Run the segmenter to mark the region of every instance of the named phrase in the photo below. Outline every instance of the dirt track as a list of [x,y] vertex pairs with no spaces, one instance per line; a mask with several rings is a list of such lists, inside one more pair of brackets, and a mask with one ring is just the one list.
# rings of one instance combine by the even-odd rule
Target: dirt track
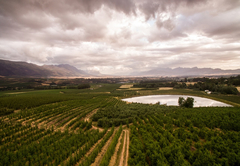
[[240,87],[237,87],[237,88],[240,93]]
[[123,146],[123,148],[120,160],[119,166],[127,166],[128,158],[129,144],[129,132],[128,130],[124,130],[125,134]]
[[133,84],[129,85],[121,85],[120,88],[129,88],[133,87]]
[[[107,134],[109,132],[106,132],[106,133],[102,138],[97,141],[97,143],[95,143],[85,155],[85,157],[88,157],[96,147],[104,138]],[[76,164],[76,166],[80,164],[81,162],[85,162],[83,161],[84,157]]]
[[126,156],[125,161],[125,166],[129,165],[128,164],[129,148],[129,130],[126,130],[127,143],[126,152],[125,158]]
[[90,165],[93,166],[99,166],[101,161],[107,150],[112,141],[112,140],[115,135],[117,130],[115,129],[114,133],[112,135],[106,143],[101,150],[100,154],[99,152],[98,155],[95,159],[95,162]]
[[159,88],[159,90],[172,90],[174,88],[170,87],[163,87]]
[[97,127],[92,125],[92,129],[99,130],[101,132],[105,130],[102,128]]
[[84,120],[89,122],[90,118],[97,112],[98,108],[94,110],[85,116]]
[[115,151],[112,157],[111,158],[110,163],[109,161],[109,166],[113,166],[117,164],[116,161],[117,163],[117,156],[118,158],[117,154],[118,156],[118,151],[121,145],[121,140],[123,136],[123,132],[122,132],[118,140],[118,142],[116,146]]

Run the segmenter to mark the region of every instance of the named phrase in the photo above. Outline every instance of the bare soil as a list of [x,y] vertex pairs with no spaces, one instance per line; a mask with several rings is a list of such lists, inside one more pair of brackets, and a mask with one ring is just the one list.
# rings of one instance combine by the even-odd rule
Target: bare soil
[[105,154],[108,148],[111,143],[113,138],[116,133],[117,129],[115,129],[113,134],[112,135],[106,143],[101,150],[101,151],[95,159],[95,162],[90,165],[92,166],[99,166],[103,157]]
[[132,84],[130,85],[122,85],[118,88],[130,88],[134,85]]
[[92,125],[92,129],[99,130],[100,132],[104,131],[104,129],[97,127]]
[[97,143],[95,143],[85,155],[76,165],[77,166],[84,161],[84,159],[83,161],[84,157],[88,157],[99,143],[101,142],[104,137],[107,135],[108,131],[107,131],[105,135],[103,137],[103,138],[102,138],[97,141]]
[[17,113],[21,111],[22,110],[14,110],[14,113]]
[[5,93],[8,94],[16,94],[27,93],[25,92],[17,92],[13,93]]
[[126,145],[126,130],[124,130],[125,134],[123,145],[123,147],[122,154],[121,154],[119,166],[123,166],[124,156],[125,149]]
[[[59,125],[66,120],[70,118],[71,115],[69,113],[68,116],[63,119],[59,122],[55,124],[55,123],[58,119],[53,123],[57,126]],[[82,108],[80,107],[76,107],[78,108],[75,108],[69,111],[74,111],[78,109],[78,110]],[[74,115],[76,113],[75,111]],[[65,116],[64,114],[63,116]]]
[[[86,116],[84,119],[84,121],[88,121],[89,122],[92,116],[96,113],[99,108],[98,108],[94,110],[88,114]],[[92,129],[98,130],[97,129],[101,132],[105,129],[100,128],[96,126],[92,125]]]
[[127,166],[129,151],[129,130],[124,130],[125,134],[123,146],[123,148],[120,160],[119,166]]
[[111,158],[110,163],[109,161],[109,166],[114,166],[116,164],[117,158],[117,154],[121,144],[121,140],[123,135],[123,132],[122,132],[118,140],[118,142],[116,146],[115,151],[112,157]]
[[[57,125],[55,123],[57,122],[59,118],[62,118],[60,117],[65,115],[66,114],[62,113],[61,114],[54,116],[51,118],[49,119],[52,120],[45,124],[52,125]],[[44,120],[43,122],[45,122]]]
[[196,151],[196,148],[192,146],[191,146],[190,150],[193,152]]
[[189,84],[193,85],[198,82],[186,82],[186,85],[190,85]]
[[125,166],[129,165],[128,164],[129,148],[129,130],[126,130],[127,137],[126,135],[127,139],[127,145],[126,149],[125,162]]
[[127,88],[129,89],[124,88],[126,89],[115,89],[118,90],[133,90],[134,91],[144,89],[142,88]]
[[72,123],[70,122],[74,120],[78,117],[76,117],[72,119],[66,123],[66,124],[61,127],[60,126],[61,131],[64,131],[67,127],[69,123]]
[[[105,132],[107,133],[93,145],[90,149],[85,155],[85,157],[89,156],[97,145],[98,145],[107,134],[109,132]],[[84,145],[79,149],[74,152],[73,152],[71,156],[74,157],[78,151],[82,150],[86,145],[87,143]],[[70,158],[70,156],[62,163],[65,163],[65,165]],[[81,161],[77,163],[76,165],[79,165],[80,163],[83,159],[84,157],[80,160]]]
[[89,122],[91,117],[97,112],[98,108],[94,110],[88,114],[86,116],[84,119],[84,120]]
[[159,90],[172,90],[174,88],[170,87],[163,87],[159,88]]

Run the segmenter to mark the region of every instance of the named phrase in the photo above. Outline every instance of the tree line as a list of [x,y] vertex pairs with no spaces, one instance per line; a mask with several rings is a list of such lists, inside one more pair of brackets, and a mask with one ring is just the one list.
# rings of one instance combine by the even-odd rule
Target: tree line
[[[222,79],[213,80],[209,79],[200,79],[201,81],[199,81],[196,83],[192,84],[188,84],[188,85],[184,82],[175,82],[177,81],[169,82],[141,82],[137,84],[134,85],[134,87],[141,88],[154,89],[162,87],[172,87],[176,89],[194,89],[202,91],[207,90],[217,93],[226,94],[232,94],[236,95],[240,93],[239,92],[235,86],[238,86],[238,79],[233,79],[233,81],[225,81],[227,82],[221,81]],[[217,81],[220,80],[220,82]],[[199,80],[198,78],[197,80]]]

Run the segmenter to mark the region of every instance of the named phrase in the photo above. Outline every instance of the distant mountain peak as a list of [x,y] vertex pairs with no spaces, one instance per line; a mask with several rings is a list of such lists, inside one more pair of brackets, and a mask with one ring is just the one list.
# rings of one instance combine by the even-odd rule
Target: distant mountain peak
[[70,70],[77,72],[85,73],[88,74],[82,70],[80,70],[75,67],[68,64],[58,64],[60,65],[56,65],[56,66]]
[[182,67],[178,67],[173,69],[169,68],[155,68],[151,70],[142,72],[135,72],[130,75],[133,76],[152,76],[156,77],[161,76],[198,76],[213,75],[217,75],[236,74],[240,74],[240,69],[232,70],[224,70],[217,68],[218,69],[206,68],[200,68],[196,67],[188,68]]
[[3,76],[7,76],[26,77],[68,77],[73,76],[80,77],[89,76],[91,75],[82,70],[80,70],[75,67],[68,64],[52,65],[47,65],[39,66],[31,63],[23,62],[16,62],[4,60],[0,60],[0,75]]

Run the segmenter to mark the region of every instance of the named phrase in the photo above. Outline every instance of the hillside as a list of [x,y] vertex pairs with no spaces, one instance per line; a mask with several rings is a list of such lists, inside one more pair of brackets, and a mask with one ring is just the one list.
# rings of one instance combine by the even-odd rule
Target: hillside
[[59,65],[43,65],[42,67],[47,70],[51,72],[52,76],[88,76],[89,74],[72,66],[67,64],[63,64]]
[[38,77],[42,77],[52,75],[52,72],[34,64],[23,62],[15,62],[3,60],[0,60],[0,75],[3,76],[24,76],[31,77],[33,76]]
[[40,66],[33,64],[25,62],[16,62],[4,60],[0,60],[0,75],[3,76],[25,77],[51,77],[51,76],[55,77],[59,77],[68,76],[66,77],[73,76],[89,76],[91,75],[87,73],[72,66],[67,64],[53,65],[46,65]]

